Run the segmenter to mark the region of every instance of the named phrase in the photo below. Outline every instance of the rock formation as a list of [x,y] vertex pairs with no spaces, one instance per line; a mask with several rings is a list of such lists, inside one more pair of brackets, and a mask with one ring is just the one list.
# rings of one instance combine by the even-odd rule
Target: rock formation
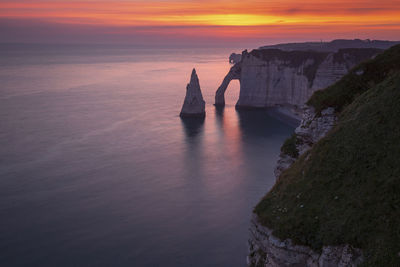
[[[305,105],[303,108],[302,119],[299,126],[295,130],[296,146],[299,156],[301,155],[311,148],[313,144],[317,142],[327,134],[332,128],[337,120],[334,109],[332,108],[327,108],[321,112],[320,117],[316,114],[313,107]],[[281,173],[285,170],[290,167],[293,162],[297,159],[282,152],[281,152],[276,166],[274,172],[276,179],[278,179]]]
[[364,259],[362,251],[347,244],[338,246],[324,246],[320,252],[315,251],[306,246],[296,245],[289,239],[282,241],[272,235],[272,230],[261,225],[258,221],[257,216],[253,216],[251,223],[250,230],[251,237],[249,241],[249,255],[247,258],[247,262],[248,266],[262,266],[269,267],[292,266],[321,267],[355,267],[362,263]]
[[238,63],[239,62],[240,62],[242,55],[240,54],[232,53],[229,58],[229,63],[234,64]]
[[239,64],[235,64],[230,70],[224,79],[221,85],[218,89],[215,96],[215,106],[224,106],[225,104],[225,100],[224,95],[227,88],[230,82],[235,79],[240,79],[241,68],[241,64],[237,63]]
[[185,99],[182,108],[180,115],[182,117],[204,117],[205,115],[205,102],[203,99],[200,86],[198,77],[194,68],[191,75],[190,83],[187,86]]
[[224,79],[215,96],[215,105],[224,106],[224,94],[231,80],[236,79],[240,81],[240,92],[239,99],[236,105],[237,108],[261,108],[278,106],[294,106],[301,107],[316,90],[325,88],[337,81],[349,71],[353,66],[378,54],[382,50],[371,48],[366,49],[342,49],[337,52],[295,51],[284,51],[277,49],[270,49],[254,50],[249,53],[244,51],[240,62],[234,65]]

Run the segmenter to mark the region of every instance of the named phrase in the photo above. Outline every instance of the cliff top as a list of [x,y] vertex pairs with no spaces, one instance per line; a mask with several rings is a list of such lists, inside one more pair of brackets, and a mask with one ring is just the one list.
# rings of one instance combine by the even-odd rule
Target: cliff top
[[369,61],[363,63],[352,69],[349,73],[336,83],[329,87],[323,90],[317,91],[312,95],[307,104],[313,106],[316,110],[318,114],[320,112],[324,109],[330,107],[334,107],[337,112],[339,112],[348,105],[359,95],[368,90],[385,79],[389,73],[400,69],[400,45],[396,45]]
[[249,54],[260,59],[265,61],[269,61],[274,59],[278,59],[284,61],[288,63],[290,67],[298,67],[308,60],[313,60],[316,62],[322,62],[326,57],[329,53],[328,52],[310,51],[286,51],[279,49],[254,49]]
[[395,45],[400,44],[400,41],[371,40],[367,39],[367,40],[354,39],[354,40],[339,39],[329,42],[315,42],[293,43],[287,43],[265,46],[259,48],[262,49],[279,49],[289,51],[297,50],[301,50],[305,51],[308,50],[330,52],[334,52],[344,48],[370,48],[387,49]]

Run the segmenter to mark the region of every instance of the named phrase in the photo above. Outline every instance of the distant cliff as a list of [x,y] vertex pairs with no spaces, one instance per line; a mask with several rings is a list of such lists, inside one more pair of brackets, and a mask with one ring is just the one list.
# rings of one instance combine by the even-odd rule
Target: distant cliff
[[383,51],[375,48],[367,48],[363,49],[355,48],[348,48],[333,52],[303,51],[285,51],[277,49],[259,49],[249,52],[243,51],[241,61],[234,65],[224,79],[215,96],[215,104],[221,106],[225,104],[224,95],[231,80],[236,79],[240,81],[240,95],[236,105],[237,108],[262,108],[284,105],[296,106],[300,107],[307,101],[314,91],[324,88],[332,84],[338,80],[357,64],[374,56]]
[[400,44],[400,41],[369,40],[353,39],[354,40],[346,39],[338,39],[328,42],[314,42],[292,43],[285,43],[279,44],[260,47],[259,49],[279,49],[287,51],[317,51],[332,52],[336,52],[340,49],[349,48],[370,48],[387,49],[395,45]]
[[335,84],[314,93],[304,108],[302,121],[292,137],[284,143],[276,171],[277,182],[255,208],[250,231],[248,265],[253,266],[313,266],[317,267],[338,266],[356,266],[361,263],[365,266],[400,266],[400,139],[400,45],[396,45],[372,59],[357,66]]

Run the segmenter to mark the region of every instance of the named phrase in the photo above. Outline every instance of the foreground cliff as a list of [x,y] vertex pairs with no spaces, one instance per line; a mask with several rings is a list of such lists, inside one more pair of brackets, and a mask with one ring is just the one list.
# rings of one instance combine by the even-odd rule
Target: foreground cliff
[[400,266],[400,87],[400,46],[395,46],[374,59],[355,68],[338,82],[324,90],[316,92],[307,103],[302,123],[296,130],[295,135],[285,143],[282,149],[280,168],[276,173],[278,177],[277,183],[255,208],[251,227],[249,266],[356,266],[361,263],[365,266]]
[[295,106],[300,107],[307,101],[314,91],[327,87],[337,81],[353,67],[359,63],[371,58],[382,51],[374,48],[360,49],[347,48],[334,52],[306,51],[285,51],[277,49],[262,49],[254,50],[249,53],[246,51],[242,53],[241,61],[234,65],[224,79],[215,96],[215,104],[222,107],[225,103],[224,96],[230,82],[235,79],[240,81],[240,94],[239,99],[236,105],[239,108],[261,108],[277,106]]

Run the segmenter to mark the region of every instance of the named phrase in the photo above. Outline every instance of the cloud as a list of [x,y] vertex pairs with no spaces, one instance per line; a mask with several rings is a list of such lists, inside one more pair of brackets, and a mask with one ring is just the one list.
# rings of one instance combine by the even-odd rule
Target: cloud
[[321,1],[313,0],[303,1],[300,5],[297,0],[262,1],[256,0],[241,1],[237,0],[193,0],[189,1],[169,0],[117,0],[113,1],[99,0],[76,0],[72,1],[62,0],[51,1],[45,0],[25,0],[1,1],[0,17],[0,34],[3,42],[19,41],[24,42],[121,42],[125,43],[168,42],[189,42],[196,43],[229,41],[234,42],[259,41],[283,39],[315,39],[351,36],[350,38],[359,37],[392,39],[400,35],[400,5],[396,4],[397,0],[382,0],[378,2],[370,0],[354,0],[350,2],[342,0]]

